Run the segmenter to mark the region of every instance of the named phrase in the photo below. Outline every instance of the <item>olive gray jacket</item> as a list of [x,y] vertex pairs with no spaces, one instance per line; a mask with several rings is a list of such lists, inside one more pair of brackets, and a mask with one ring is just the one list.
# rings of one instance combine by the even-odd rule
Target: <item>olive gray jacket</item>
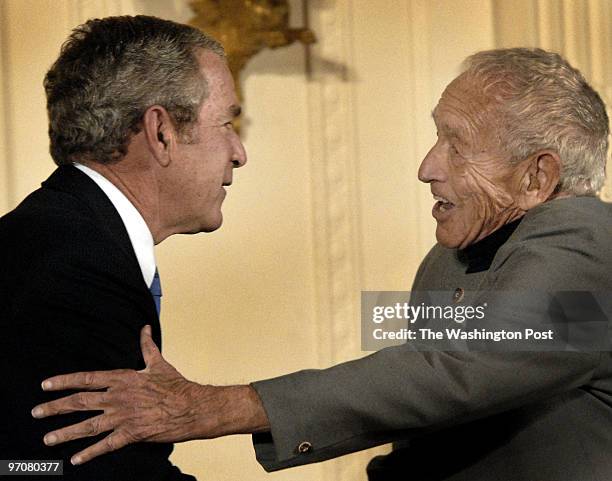
[[[268,471],[321,461],[385,443],[396,442],[396,449],[388,456],[375,458],[368,467],[370,481],[401,480],[606,481],[612,479],[612,357],[611,352],[416,352],[408,344],[386,348],[367,357],[322,370],[306,370],[253,384],[262,400],[271,424],[271,432],[255,434],[253,440],[258,461]],[[413,285],[413,291],[435,290],[452,292],[459,288],[482,294],[506,291],[612,291],[612,206],[590,196],[550,201],[529,211],[511,235],[495,253],[487,269],[468,274],[463,253],[436,245],[422,262]]]

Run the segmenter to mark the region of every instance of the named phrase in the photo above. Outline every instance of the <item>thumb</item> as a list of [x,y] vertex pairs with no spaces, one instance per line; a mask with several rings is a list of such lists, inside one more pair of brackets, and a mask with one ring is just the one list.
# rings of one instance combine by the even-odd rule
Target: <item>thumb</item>
[[161,358],[161,354],[155,343],[152,338],[150,325],[146,325],[141,329],[140,340],[140,344],[142,353],[146,366],[148,367],[155,362]]

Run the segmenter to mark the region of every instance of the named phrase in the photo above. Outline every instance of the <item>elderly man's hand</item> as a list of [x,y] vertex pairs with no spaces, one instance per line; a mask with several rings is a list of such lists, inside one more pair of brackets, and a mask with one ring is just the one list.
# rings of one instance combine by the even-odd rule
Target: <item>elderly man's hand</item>
[[71,460],[72,464],[82,464],[102,454],[110,452],[132,443],[144,441],[161,442],[174,442],[200,438],[213,438],[221,435],[254,432],[267,429],[268,421],[258,396],[250,386],[231,386],[225,387],[205,386],[186,380],[175,368],[165,361],[151,337],[150,326],[145,326],[141,333],[141,347],[146,366],[142,371],[122,370],[74,373],[53,377],[43,381],[43,389],[47,391],[57,391],[69,389],[106,390],[101,392],[81,392],[37,406],[31,411],[34,417],[39,418],[78,411],[105,411],[99,415],[74,425],[46,434],[44,440],[48,446],[111,431],[104,439],[73,456]]

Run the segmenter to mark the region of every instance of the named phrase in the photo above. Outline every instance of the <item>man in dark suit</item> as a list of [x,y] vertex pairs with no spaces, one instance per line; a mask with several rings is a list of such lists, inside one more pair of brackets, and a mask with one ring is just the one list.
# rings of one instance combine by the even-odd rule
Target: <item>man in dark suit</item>
[[[409,344],[386,348],[368,357],[322,370],[306,370],[244,386],[203,386],[180,399],[193,408],[186,437],[208,438],[226,434],[252,432],[258,461],[269,471],[324,460],[391,441],[399,441],[391,455],[373,460],[368,469],[370,480],[473,481],[576,481],[612,479],[612,353],[595,349],[596,341],[581,352],[494,352],[490,350],[450,352],[418,352]],[[592,315],[604,308],[604,323],[611,315],[609,301],[612,290],[612,208],[595,197],[604,180],[609,128],[604,103],[582,76],[557,54],[540,50],[506,49],[478,53],[468,59],[464,72],[447,87],[433,113],[439,138],[421,164],[418,178],[432,186],[437,242],[420,266],[413,288],[413,292],[447,292],[449,302],[469,304],[471,295],[489,304],[493,320],[499,319],[505,292],[526,291],[510,308],[512,318],[540,323],[551,313],[558,325],[569,319],[593,322]],[[78,454],[81,463],[137,440],[166,441],[178,439],[173,432],[186,416],[155,413],[149,406],[191,384],[185,378],[169,389],[162,384],[166,372],[176,376],[146,333],[143,337],[149,372],[118,372],[79,373],[48,379],[44,389],[109,389],[106,396],[80,392],[90,408],[104,410],[105,429],[113,429],[111,445],[98,443]],[[84,409],[74,395],[37,407],[34,414],[41,417]],[[92,422],[52,432],[63,443],[100,431]],[[579,305],[568,304],[566,291],[575,291]],[[592,302],[599,297],[607,301],[600,306]],[[552,298],[554,302],[532,303],[536,300]],[[130,397],[140,399],[138,408]]]
[[[145,367],[139,345],[141,327],[151,325],[153,338],[161,344],[159,317],[161,289],[152,247],[172,234],[213,231],[222,225],[221,206],[234,169],[246,163],[246,153],[231,123],[240,110],[221,45],[196,29],[156,18],[140,16],[92,20],[74,30],[45,79],[52,157],[59,167],[39,189],[28,196],[17,208],[0,219],[0,293],[0,346],[2,354],[0,398],[0,458],[21,460],[44,459],[64,460],[64,477],[77,480],[186,480],[195,478],[183,474],[167,460],[173,444],[136,445],[78,468],[68,462],[72,453],[88,444],[80,441],[62,446],[43,434],[60,426],[56,420],[35,421],[30,415],[31,407],[52,398],[40,390],[41,379],[54,373],[82,370],[127,368],[137,370]],[[84,420],[87,416],[76,414],[69,416],[74,423]]]

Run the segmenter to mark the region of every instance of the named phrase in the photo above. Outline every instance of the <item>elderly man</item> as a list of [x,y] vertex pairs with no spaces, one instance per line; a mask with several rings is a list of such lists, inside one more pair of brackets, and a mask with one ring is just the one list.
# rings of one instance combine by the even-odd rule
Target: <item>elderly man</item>
[[[161,343],[159,316],[161,289],[152,247],[172,234],[217,230],[222,222],[221,206],[234,169],[246,163],[246,154],[231,122],[240,110],[221,45],[194,28],[155,18],[140,16],[92,20],[74,30],[43,83],[47,94],[52,159],[60,166],[43,185],[0,221],[1,264],[0,285],[0,319],[3,362],[1,367],[0,458],[21,460],[44,459],[65,460],[64,474],[67,479],[92,480],[190,480],[168,461],[172,444],[136,445],[77,469],[67,462],[74,450],[86,448],[87,442],[46,447],[41,440],[44,433],[60,426],[55,420],[36,422],[23,407],[53,399],[39,390],[40,376],[86,369],[144,368],[138,341],[142,326],[150,324],[154,341]],[[72,421],[84,420],[86,416],[73,415]]]
[[[502,480],[575,481],[612,479],[612,355],[608,352],[416,352],[407,345],[386,348],[370,356],[323,370],[307,370],[245,386],[222,387],[199,385],[186,380],[164,361],[147,332],[142,332],[142,342],[147,367],[144,371],[79,373],[51,378],[42,385],[45,390],[80,389],[109,389],[103,393],[80,393],[36,407],[32,414],[38,418],[69,411],[104,410],[96,419],[48,433],[46,441],[57,443],[112,430],[108,436],[75,455],[74,462],[82,463],[135,441],[172,441],[253,432],[257,458],[267,471],[316,462],[392,441],[399,441],[392,454],[373,460],[368,468],[370,480]],[[493,296],[502,291],[612,291],[612,209],[594,196],[603,183],[607,150],[608,120],[603,102],[577,71],[558,55],[540,50],[510,49],[477,53],[466,61],[464,72],[447,87],[433,113],[439,137],[420,167],[419,178],[430,185],[436,203],[433,208],[438,243],[421,264],[412,291],[476,292]],[[522,317],[524,306],[516,304],[516,315]],[[156,409],[161,401],[167,409]]]

